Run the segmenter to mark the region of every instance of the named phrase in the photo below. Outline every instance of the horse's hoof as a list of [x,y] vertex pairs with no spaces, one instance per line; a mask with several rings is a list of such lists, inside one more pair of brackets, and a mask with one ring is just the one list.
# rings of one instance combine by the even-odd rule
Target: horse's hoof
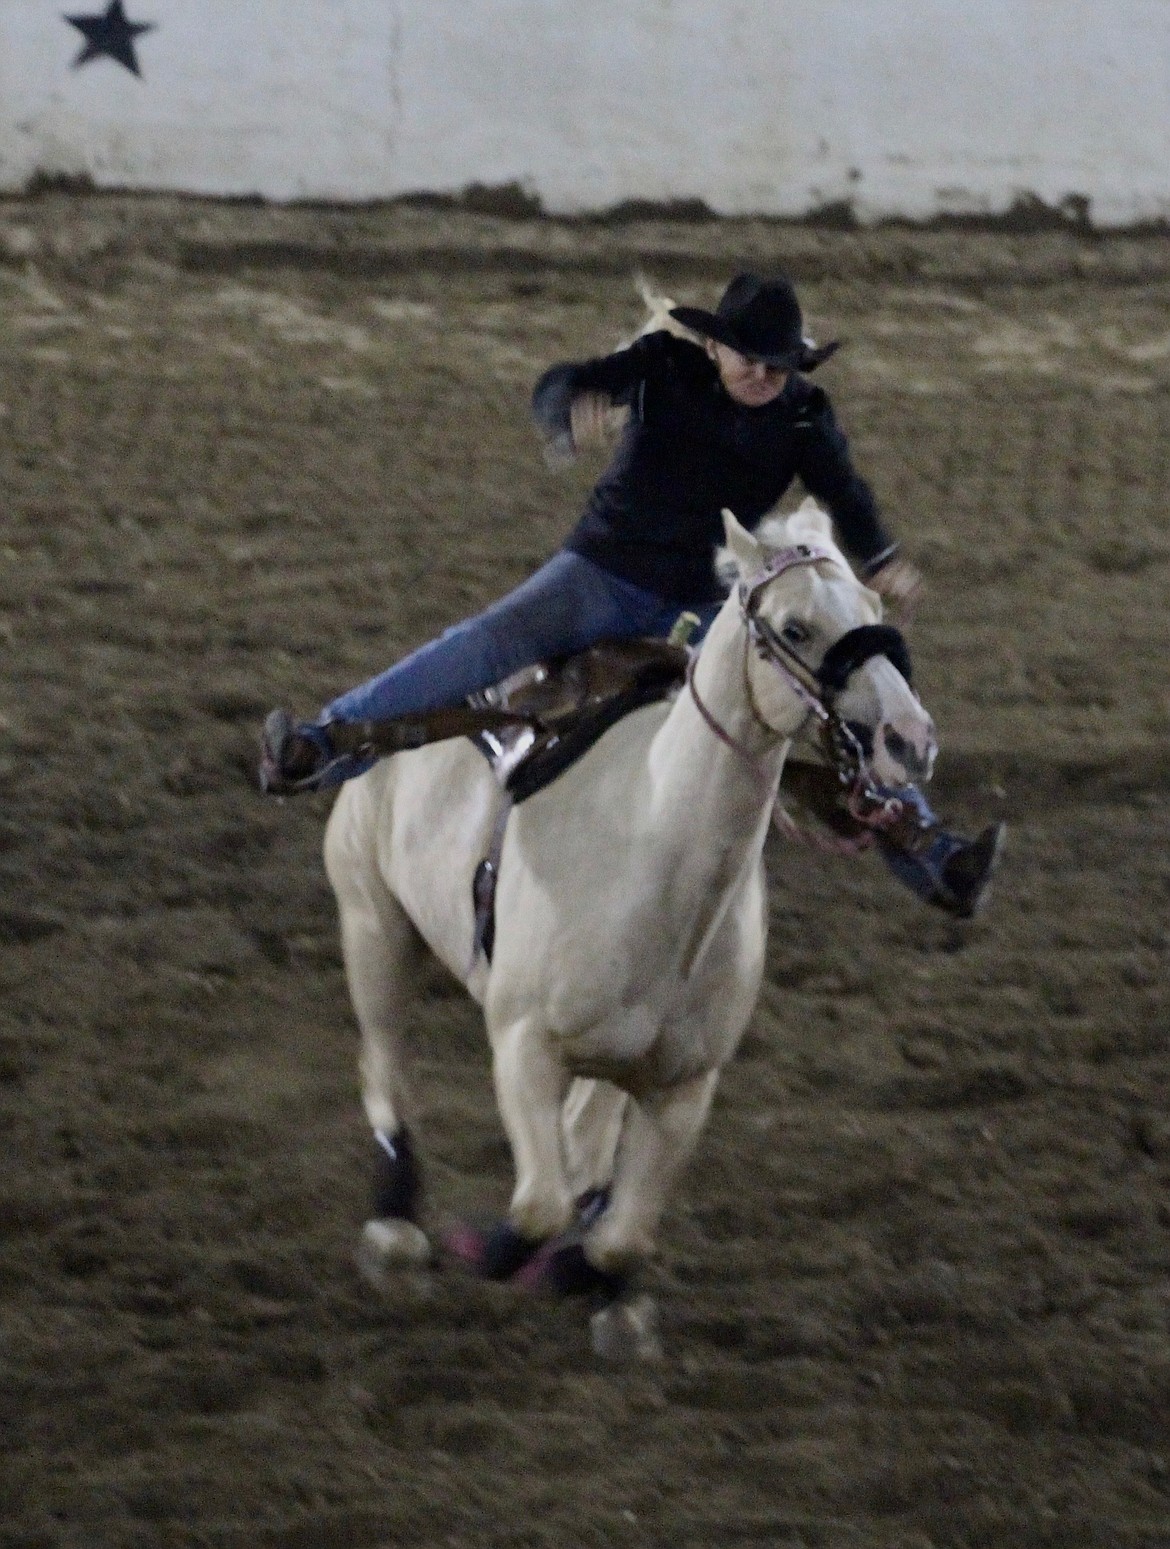
[[507,1223],[497,1223],[494,1227],[483,1228],[464,1222],[443,1234],[443,1247],[449,1256],[473,1270],[481,1278],[508,1281],[527,1291],[540,1291],[548,1288],[546,1273],[554,1243],[532,1244],[519,1237]]
[[425,1233],[416,1224],[398,1218],[379,1218],[367,1221],[363,1227],[356,1254],[357,1265],[364,1278],[377,1289],[384,1289],[388,1280],[399,1271],[419,1268],[430,1263],[433,1256],[431,1244]]
[[624,1274],[600,1270],[588,1259],[582,1242],[572,1241],[567,1243],[550,1245],[540,1265],[540,1282],[560,1296],[594,1296],[604,1300],[607,1305],[616,1305],[628,1289],[628,1279]]
[[629,1300],[612,1302],[590,1318],[591,1343],[595,1354],[606,1361],[627,1364],[634,1362],[660,1362],[664,1357],[657,1304],[649,1295],[641,1294]]

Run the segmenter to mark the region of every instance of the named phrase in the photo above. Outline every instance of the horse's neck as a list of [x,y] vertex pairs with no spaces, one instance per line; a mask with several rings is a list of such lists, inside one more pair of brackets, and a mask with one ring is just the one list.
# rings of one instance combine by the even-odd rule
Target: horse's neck
[[[694,691],[682,691],[650,748],[650,769],[656,804],[679,815],[684,827],[697,838],[702,826],[714,826],[748,839],[759,816],[771,810],[788,746],[787,737],[763,728],[749,698],[745,657],[747,643],[734,601],[721,610],[708,634],[694,668]],[[791,733],[795,733],[803,719],[803,709],[794,701]]]

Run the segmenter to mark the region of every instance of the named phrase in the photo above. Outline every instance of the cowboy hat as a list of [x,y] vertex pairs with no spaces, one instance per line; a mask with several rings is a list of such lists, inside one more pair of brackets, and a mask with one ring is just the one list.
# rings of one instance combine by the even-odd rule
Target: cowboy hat
[[714,313],[698,307],[679,306],[671,309],[670,315],[689,329],[725,345],[752,360],[758,360],[771,367],[812,371],[838,349],[838,340],[818,347],[814,341],[804,336],[802,314],[792,283],[784,275],[766,279],[750,273],[741,273],[727,287]]

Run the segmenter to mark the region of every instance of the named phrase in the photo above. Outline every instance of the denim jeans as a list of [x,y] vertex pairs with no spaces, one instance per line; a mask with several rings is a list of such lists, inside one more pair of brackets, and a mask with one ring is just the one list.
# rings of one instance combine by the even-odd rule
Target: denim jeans
[[878,849],[888,868],[895,877],[919,897],[925,900],[931,899],[943,885],[943,870],[948,860],[965,844],[964,840],[944,829],[920,789],[912,785],[886,792],[914,809],[924,827],[933,827],[935,831],[930,843],[917,853],[898,848],[878,834]]
[[[471,693],[477,692],[538,661],[583,650],[603,639],[668,635],[682,607],[629,582],[569,550],[562,550],[517,588],[479,614],[452,627],[390,668],[327,704],[315,724],[300,730],[326,744],[321,732],[329,723],[384,719],[458,705]],[[344,758],[333,761],[319,783],[327,789],[366,770],[373,760]],[[710,625],[720,606],[717,602],[699,610],[701,634]]]

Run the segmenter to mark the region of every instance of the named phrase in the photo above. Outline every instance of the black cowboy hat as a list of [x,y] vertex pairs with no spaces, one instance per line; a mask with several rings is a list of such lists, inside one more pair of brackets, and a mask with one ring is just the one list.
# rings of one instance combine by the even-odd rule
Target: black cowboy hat
[[801,310],[791,281],[785,276],[766,278],[743,272],[729,283],[714,313],[697,307],[682,306],[671,309],[670,315],[691,330],[723,344],[750,359],[761,361],[770,367],[812,371],[838,349],[838,340],[819,347],[804,335]]

